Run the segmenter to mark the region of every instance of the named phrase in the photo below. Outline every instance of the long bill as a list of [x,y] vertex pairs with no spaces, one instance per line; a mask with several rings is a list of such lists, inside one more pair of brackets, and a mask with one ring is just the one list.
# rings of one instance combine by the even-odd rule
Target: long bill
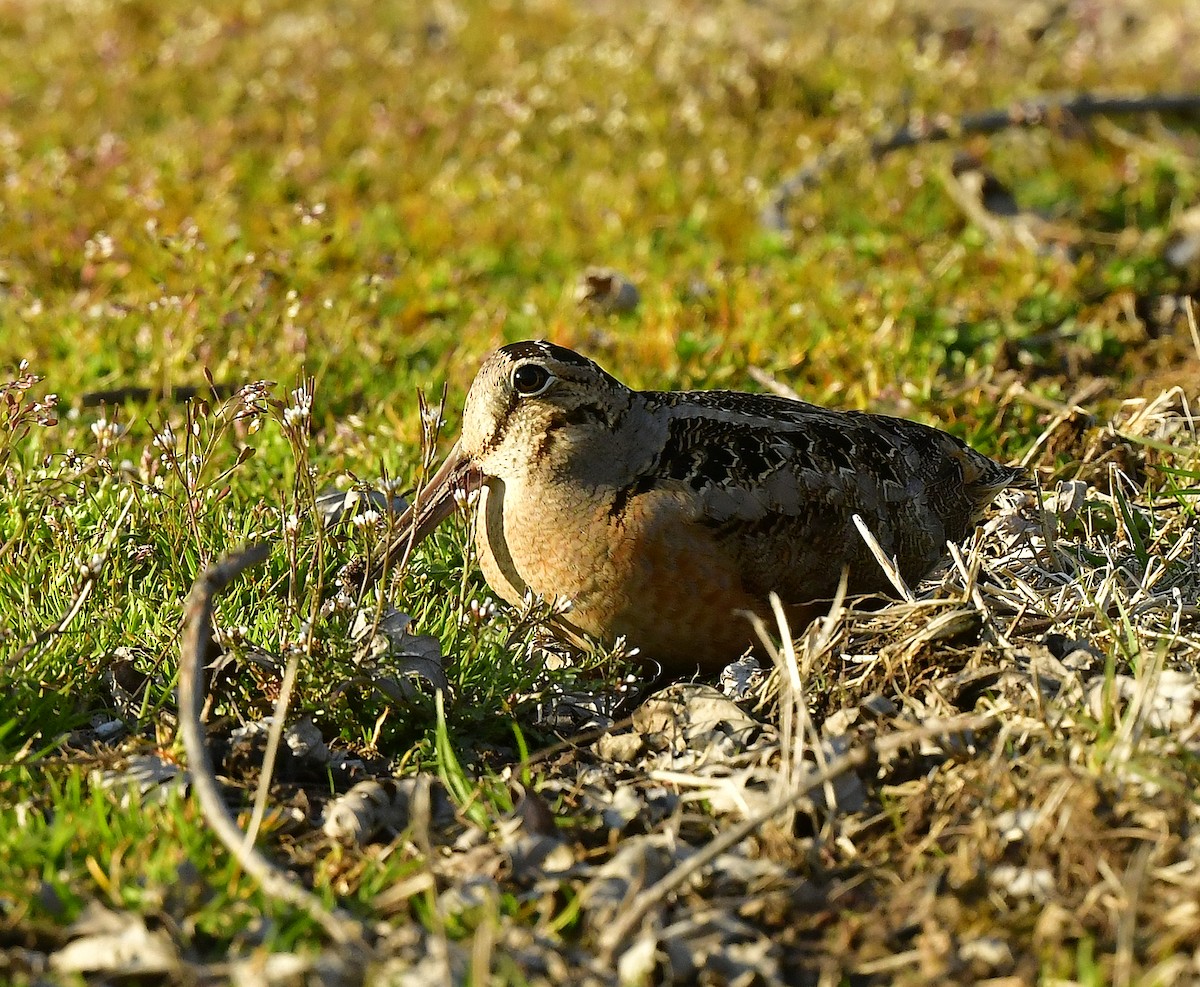
[[413,549],[418,545],[463,502],[464,497],[482,486],[482,476],[463,453],[459,442],[455,442],[442,464],[433,476],[417,490],[412,503],[397,519],[390,541],[382,557],[375,562],[368,577],[368,583],[378,579],[392,563],[404,565]]

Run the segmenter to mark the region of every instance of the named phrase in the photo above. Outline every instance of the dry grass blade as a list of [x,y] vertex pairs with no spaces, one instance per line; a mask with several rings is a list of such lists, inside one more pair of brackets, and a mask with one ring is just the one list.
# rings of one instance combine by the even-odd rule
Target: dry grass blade
[[1195,311],[1195,305],[1192,296],[1187,296],[1184,301],[1184,308],[1188,326],[1194,348],[1198,357],[1200,357],[1200,327],[1198,327]]
[[349,959],[365,963],[370,953],[363,926],[351,917],[330,912],[319,898],[253,848],[243,846],[243,836],[220,794],[204,737],[200,714],[206,691],[203,657],[207,640],[211,639],[213,598],[245,569],[264,560],[270,548],[260,544],[226,557],[203,571],[193,586],[186,611],[180,669],[180,725],[195,787],[205,819],[242,868],[259,882],[264,893],[303,911],[339,943],[352,949]]
[[915,596],[899,571],[894,561],[888,557],[860,515],[854,514],[852,518],[860,534],[887,577],[903,600],[910,603],[915,601]]
[[[261,775],[256,791],[251,816],[243,838],[243,847],[249,849],[253,847],[266,812],[271,780],[283,735],[287,709],[295,684],[301,652],[293,649],[289,654],[274,709],[263,759]],[[311,635],[306,635],[306,639],[311,643]]]

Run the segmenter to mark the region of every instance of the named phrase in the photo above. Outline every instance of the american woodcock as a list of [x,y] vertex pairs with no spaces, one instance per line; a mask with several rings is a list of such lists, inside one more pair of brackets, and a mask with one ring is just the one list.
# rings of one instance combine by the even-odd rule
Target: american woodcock
[[858,412],[835,411],[777,396],[729,391],[652,392],[631,390],[581,354],[542,340],[505,345],[485,360],[467,395],[460,438],[401,521],[389,559],[420,540],[453,511],[463,491],[479,489],[476,546],[486,581],[503,600],[518,604],[528,592],[571,601],[560,629],[612,642],[620,635],[669,673],[717,667],[738,657],[755,638],[745,611],[769,615],[768,595],[774,590],[803,623],[822,612],[846,568],[850,594],[887,593],[892,586],[852,519],[857,513],[907,582],[917,582],[945,555],[947,542],[965,538],[999,490],[1022,481],[1023,472],[994,462],[947,433],[909,420]]

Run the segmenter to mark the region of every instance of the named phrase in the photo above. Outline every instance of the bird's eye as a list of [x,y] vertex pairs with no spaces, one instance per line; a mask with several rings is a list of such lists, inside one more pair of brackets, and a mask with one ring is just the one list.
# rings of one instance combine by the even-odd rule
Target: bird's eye
[[517,394],[526,397],[535,396],[546,390],[553,378],[549,371],[542,366],[532,363],[527,363],[516,368],[512,375],[512,385]]

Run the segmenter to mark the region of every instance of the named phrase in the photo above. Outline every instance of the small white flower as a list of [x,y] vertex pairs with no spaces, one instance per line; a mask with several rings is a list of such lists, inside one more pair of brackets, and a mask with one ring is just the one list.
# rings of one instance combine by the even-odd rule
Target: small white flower
[[296,428],[311,417],[312,393],[307,388],[302,387],[293,390],[291,395],[293,404],[284,411],[284,423],[287,427]]
[[302,407],[293,406],[284,410],[284,424],[290,427],[296,427],[301,423],[307,420],[309,416],[309,409]]
[[84,254],[86,259],[91,260],[111,258],[114,252],[114,243],[111,237],[103,231],[98,231],[94,236],[86,241],[84,245]]
[[496,614],[496,604],[492,597],[488,596],[481,602],[477,599],[471,599],[468,606],[469,612],[463,616],[463,623],[471,621],[478,625],[489,622]]
[[160,429],[155,430],[152,442],[155,447],[166,450],[175,448],[176,442],[176,438],[170,423],[164,423]]
[[90,430],[102,448],[108,447],[125,432],[125,426],[117,422],[111,422],[103,417],[90,424]]

